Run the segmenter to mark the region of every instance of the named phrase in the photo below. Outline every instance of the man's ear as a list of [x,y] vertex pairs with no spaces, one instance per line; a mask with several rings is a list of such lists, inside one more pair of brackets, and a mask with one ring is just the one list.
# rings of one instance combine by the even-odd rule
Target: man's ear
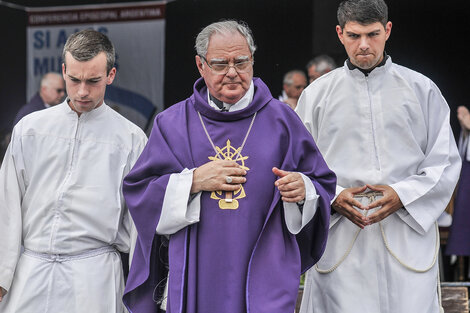
[[390,38],[392,26],[392,22],[389,21],[385,26],[386,40],[388,40],[389,36]]
[[114,66],[110,71],[107,77],[107,79],[106,84],[109,85],[112,83],[115,77],[116,73],[116,69]]
[[344,44],[343,39],[344,41],[343,36],[343,31],[340,25],[337,25],[336,28],[336,30],[338,37],[342,44]]
[[195,58],[196,64],[198,69],[201,76],[202,77],[203,77],[203,73],[204,69],[203,67],[204,65],[202,60],[200,56],[196,55]]

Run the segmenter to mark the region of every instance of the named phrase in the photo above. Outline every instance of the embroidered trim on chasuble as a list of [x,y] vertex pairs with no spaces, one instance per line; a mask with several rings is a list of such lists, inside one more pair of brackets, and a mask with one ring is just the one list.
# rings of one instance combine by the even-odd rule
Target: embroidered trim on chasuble
[[[228,191],[213,191],[211,194],[211,199],[219,200],[219,209],[237,209],[239,206],[238,199],[246,198],[246,194],[242,185],[239,189],[234,192]],[[241,153],[242,146],[236,149],[232,146],[229,139],[228,139],[225,147],[221,149],[217,146],[215,146],[216,150],[216,156],[209,156],[208,158],[212,161],[219,159],[226,160],[232,160],[238,163],[242,169],[247,170],[248,172],[249,168],[245,166],[245,160],[248,159],[248,156],[242,156]],[[225,193],[225,199],[220,197]]]
[[[241,153],[255,120],[257,112],[255,112],[243,141],[240,147],[236,149],[233,146],[232,147],[229,138],[226,143],[226,146],[222,149],[214,144],[206,128],[201,115],[198,110],[198,115],[202,126],[207,137],[210,143],[215,152],[214,156],[207,157],[212,161],[219,159],[222,160],[229,160],[237,162],[241,167],[243,169],[248,171],[250,169],[246,167],[244,162],[249,156],[243,157]],[[222,209],[238,209],[239,205],[238,199],[246,198],[246,195],[242,184],[239,189],[234,192],[228,191],[213,191],[211,194],[211,199],[218,200],[219,208]],[[220,197],[225,193],[225,198]]]

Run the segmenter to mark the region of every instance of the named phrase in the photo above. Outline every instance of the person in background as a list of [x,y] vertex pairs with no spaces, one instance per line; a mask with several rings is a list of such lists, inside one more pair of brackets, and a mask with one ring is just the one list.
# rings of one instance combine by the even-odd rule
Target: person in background
[[[470,147],[469,143],[470,127],[470,112],[466,106],[459,106],[457,110],[457,115],[461,128],[459,140],[459,152],[462,159],[462,167],[459,181],[454,200],[454,208],[449,236],[445,251],[447,255],[455,255],[464,257],[464,263],[468,263],[468,258],[470,255]],[[468,279],[468,274],[465,274],[465,279]]]
[[284,75],[283,82],[283,94],[279,99],[289,105],[293,109],[295,109],[299,97],[301,93],[307,85],[307,78],[304,72],[300,70],[293,70],[288,72]]
[[41,77],[40,83],[40,87],[37,93],[33,96],[29,102],[21,107],[14,119],[13,126],[15,126],[21,118],[33,112],[54,106],[60,103],[64,100],[65,92],[65,83],[63,77],[59,73],[53,72],[48,72]]
[[306,66],[307,71],[308,75],[309,83],[311,83],[316,79],[321,76],[336,68],[337,66],[334,60],[330,56],[326,55],[319,55],[308,62]]

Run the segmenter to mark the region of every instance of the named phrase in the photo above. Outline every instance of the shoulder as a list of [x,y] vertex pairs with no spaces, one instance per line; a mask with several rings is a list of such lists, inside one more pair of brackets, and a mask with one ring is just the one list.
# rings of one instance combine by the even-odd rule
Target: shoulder
[[114,120],[117,126],[125,128],[126,130],[139,133],[139,132],[143,132],[140,127],[139,127],[128,119],[116,111],[112,108],[106,105],[106,113],[110,119]]
[[14,125],[18,123],[22,118],[31,113],[35,111],[37,111],[29,104],[25,104],[19,109],[15,117]]
[[312,111],[322,107],[326,106],[330,99],[336,95],[344,93],[346,88],[352,82],[346,78],[350,77],[343,66],[335,69],[325,74],[318,78],[305,88],[300,97],[297,105],[296,112],[305,121]]
[[432,84],[434,84],[430,78],[421,73],[404,66],[396,64],[397,63],[392,63],[391,70],[392,73],[403,78],[411,84],[417,84],[425,86],[429,86]]
[[271,111],[273,115],[274,114],[279,114],[279,115],[288,117],[296,115],[295,111],[286,103],[283,102],[275,98],[272,98],[266,106],[266,111]]
[[53,118],[59,118],[61,114],[61,111],[59,107],[61,105],[59,105],[48,108],[46,108],[39,110],[37,110],[30,112],[22,118],[20,122],[24,124],[36,125],[36,126],[40,127],[44,123],[52,119]]
[[20,118],[15,124],[13,128],[13,135],[18,138],[21,138],[33,136],[33,137],[39,134],[49,134],[53,132],[60,133],[60,126],[56,125],[63,125],[60,123],[65,121],[64,117],[57,108],[58,106],[47,108],[40,110],[31,112]]
[[179,114],[185,111],[186,111],[187,107],[191,101],[191,97],[170,106],[157,115],[159,118],[164,119],[174,118],[178,116],[179,116]]
[[277,125],[283,128],[290,129],[295,129],[299,127],[303,128],[304,126],[298,114],[287,104],[278,100],[274,98],[269,101],[269,102],[259,113],[259,117],[266,120],[270,121],[269,124],[273,126]]
[[191,97],[172,105],[155,116],[154,127],[157,126],[160,128],[172,128],[176,125],[181,125],[182,123],[186,123],[187,116],[188,112],[188,109],[191,105]]
[[20,107],[19,111],[17,112],[22,113],[30,113],[38,110],[43,109],[46,107],[42,104],[34,103],[33,102],[29,102]]
[[307,86],[304,90],[305,96],[311,96],[315,95],[317,97],[323,95],[329,94],[332,89],[336,88],[336,86],[340,86],[344,83],[344,79],[347,77],[346,72],[344,66],[342,66],[331,71],[321,76]]
[[411,69],[404,66],[393,63],[391,67],[390,72],[397,78],[405,84],[409,86],[416,93],[424,95],[430,92],[438,92],[440,95],[440,92],[436,84],[429,78],[423,74]]
[[42,110],[46,108],[44,103],[40,97],[37,93],[29,102],[20,107],[15,117],[14,123],[13,127],[20,120],[27,115],[33,112]]
[[135,124],[117,112],[113,109],[107,105],[106,110],[107,118],[111,123],[110,127],[112,132],[116,132],[120,134],[124,137],[128,137],[132,138],[132,147],[136,143],[138,144],[142,142],[146,142],[147,137],[143,130]]

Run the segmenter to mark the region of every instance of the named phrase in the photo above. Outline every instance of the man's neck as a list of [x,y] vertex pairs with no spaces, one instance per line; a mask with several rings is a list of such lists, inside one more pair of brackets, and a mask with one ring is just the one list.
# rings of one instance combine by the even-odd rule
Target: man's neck
[[214,95],[209,94],[210,99],[213,103],[217,105],[217,107],[222,111],[220,112],[224,112],[228,111],[228,107],[226,104],[224,107],[224,103],[218,99],[213,96]]
[[208,99],[209,103],[213,108],[218,109],[222,112],[233,111],[235,111],[243,109],[249,105],[252,102],[254,94],[254,86],[253,81],[252,81],[248,90],[245,94],[240,100],[233,104],[230,104],[223,102],[212,95],[208,92]]
[[346,62],[349,69],[352,70],[357,69],[361,71],[365,76],[368,76],[375,68],[379,67],[384,66],[389,57],[384,51],[384,54],[381,62],[380,62],[376,65],[375,66],[368,69],[363,69],[355,65],[351,62],[349,58],[348,58]]

